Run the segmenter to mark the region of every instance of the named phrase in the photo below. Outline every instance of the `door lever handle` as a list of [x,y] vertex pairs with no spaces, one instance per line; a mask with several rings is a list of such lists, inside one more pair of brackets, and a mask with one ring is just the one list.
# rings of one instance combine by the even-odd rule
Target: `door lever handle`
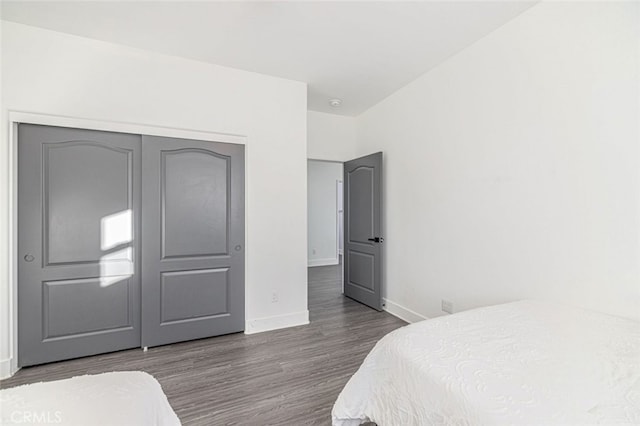
[[380,243],[384,241],[384,238],[382,237],[376,237],[372,238],[368,238],[368,241],[379,243]]

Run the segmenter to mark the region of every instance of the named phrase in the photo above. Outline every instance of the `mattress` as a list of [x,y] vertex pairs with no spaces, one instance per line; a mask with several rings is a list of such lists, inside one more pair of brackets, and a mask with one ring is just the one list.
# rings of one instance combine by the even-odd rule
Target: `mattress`
[[571,307],[534,301],[521,301],[512,303],[477,309],[411,324],[389,334],[379,341],[339,395],[332,412],[333,426],[349,426],[371,421],[381,426],[404,425],[466,425],[615,424],[640,424],[640,322]]
[[26,385],[0,391],[0,425],[55,424],[69,426],[124,426],[131,425],[178,426],[180,422],[170,405],[158,382],[149,374],[142,372],[113,372],[96,375],[85,375],[64,380]]

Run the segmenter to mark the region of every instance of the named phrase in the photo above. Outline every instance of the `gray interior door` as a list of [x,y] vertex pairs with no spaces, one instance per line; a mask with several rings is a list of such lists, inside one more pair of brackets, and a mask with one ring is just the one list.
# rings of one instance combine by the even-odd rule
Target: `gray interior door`
[[142,231],[143,251],[142,315],[143,319],[142,346],[152,346],[241,331],[244,326],[244,147],[239,145],[147,136],[143,136],[143,202],[144,218]]
[[382,153],[379,152],[344,163],[344,268],[344,291],[345,295],[377,310],[382,310],[381,286],[382,282],[382,255],[381,244],[384,240],[381,234],[382,179]]
[[19,365],[24,366],[140,346],[140,247],[139,242],[141,137],[135,135],[21,124],[18,129],[19,153],[18,249],[19,253],[18,280],[18,313]]

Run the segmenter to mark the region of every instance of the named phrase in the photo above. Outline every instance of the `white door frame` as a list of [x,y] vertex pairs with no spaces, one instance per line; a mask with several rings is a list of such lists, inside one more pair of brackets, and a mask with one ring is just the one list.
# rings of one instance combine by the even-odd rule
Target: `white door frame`
[[[337,246],[338,260],[342,254],[340,247],[341,240],[341,236],[340,232],[341,224],[344,220],[344,217],[342,213],[344,208],[343,205],[341,210],[340,206],[343,204],[343,200],[340,199],[343,198],[343,178],[336,181],[336,198],[337,196],[336,202],[337,210],[336,208],[337,222]],[[342,191],[340,190],[342,186]]]
[[[9,349],[10,357],[8,361],[0,362],[0,380],[11,376],[18,371],[17,312],[18,259],[17,234],[18,165],[18,148],[17,131],[19,123],[79,128],[93,130],[107,131],[210,141],[245,145],[245,173],[247,177],[249,158],[248,136],[232,134],[131,123],[42,114],[17,111],[8,111],[9,145],[9,160],[8,164],[9,190],[8,222],[9,226],[8,239],[8,262],[7,281],[9,285]],[[248,246],[249,225],[247,215],[249,209],[245,208],[245,247]],[[245,176],[245,204],[248,199],[248,180]],[[245,248],[245,266],[247,261]],[[245,290],[245,306],[247,294]]]

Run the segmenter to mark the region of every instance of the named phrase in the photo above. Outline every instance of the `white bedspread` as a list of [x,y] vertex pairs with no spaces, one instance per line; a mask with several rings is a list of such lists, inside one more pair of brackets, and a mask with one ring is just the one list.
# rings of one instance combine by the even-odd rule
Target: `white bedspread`
[[86,375],[63,380],[21,386],[0,391],[0,425],[55,424],[72,426],[126,426],[130,425],[179,426],[180,422],[170,405],[158,382],[149,374],[142,372],[113,372],[97,375]]
[[478,309],[408,325],[389,334],[380,340],[342,391],[334,406],[332,414],[334,426],[357,425],[364,421],[372,421],[381,426],[438,425],[493,425],[594,424],[640,424],[640,323],[625,319],[570,307],[533,301],[523,301]]

